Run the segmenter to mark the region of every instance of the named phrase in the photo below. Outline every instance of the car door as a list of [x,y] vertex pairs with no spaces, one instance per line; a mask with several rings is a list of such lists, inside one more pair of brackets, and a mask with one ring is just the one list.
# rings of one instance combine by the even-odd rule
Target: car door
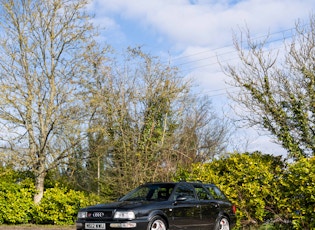
[[200,223],[199,221],[200,226],[199,228],[200,230],[205,229],[211,229],[214,227],[216,219],[218,216],[220,211],[219,206],[219,202],[213,198],[206,188],[205,188],[201,185],[194,185],[195,191],[197,195],[199,202],[199,206],[198,212],[199,210]]
[[195,195],[194,190],[191,184],[187,183],[180,183],[175,189],[171,199],[173,200],[172,206],[170,210],[170,219],[169,217],[170,230],[183,229],[196,230],[200,230],[199,225],[199,215],[198,208],[199,210],[198,204],[199,202]]

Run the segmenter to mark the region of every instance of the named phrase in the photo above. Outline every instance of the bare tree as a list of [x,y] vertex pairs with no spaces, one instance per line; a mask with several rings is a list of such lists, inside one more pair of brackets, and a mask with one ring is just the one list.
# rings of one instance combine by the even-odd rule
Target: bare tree
[[182,166],[189,167],[190,163],[200,162],[204,162],[212,160],[218,157],[221,157],[226,154],[226,148],[229,142],[228,139],[233,131],[230,127],[229,123],[223,118],[219,118],[212,108],[211,101],[208,96],[197,97],[190,95],[185,101],[185,108],[183,111],[183,115],[180,119],[176,140],[179,142],[177,151],[184,153],[180,159]]
[[39,203],[43,195],[45,177],[48,171],[65,162],[75,145],[79,143],[82,136],[81,127],[84,116],[80,100],[81,87],[77,86],[82,79],[87,78],[93,74],[93,64],[91,60],[96,60],[97,53],[90,53],[95,45],[94,38],[96,34],[89,20],[90,16],[84,12],[87,0],[0,0],[0,37],[0,104],[1,144],[14,150],[18,155],[14,158],[16,164],[33,171],[35,179],[35,187],[37,192],[34,198],[34,203]]
[[[102,178],[99,185],[105,193],[114,189],[120,188],[114,196],[120,195],[142,182],[156,179],[160,180],[165,174],[161,174],[164,156],[168,154],[165,145],[173,135],[175,127],[175,121],[172,107],[175,101],[188,90],[188,83],[178,76],[175,68],[162,64],[153,57],[144,53],[138,48],[127,50],[126,57],[122,62],[118,61],[111,63],[109,70],[104,68],[103,73],[87,82],[86,87],[90,91],[87,101],[87,107],[94,111],[89,124],[89,146],[94,148],[89,148],[87,165],[98,165],[98,160],[102,161],[96,171],[100,170],[98,178]],[[91,173],[89,176],[96,178]]]
[[[214,116],[209,98],[197,98],[191,94],[192,86],[190,80],[184,79],[177,68],[163,62],[157,57],[153,57],[137,48],[131,48],[125,53],[126,57],[113,62],[103,69],[103,74],[99,74],[85,85],[90,93],[86,99],[87,107],[94,111],[89,124],[90,129],[89,150],[87,156],[85,176],[90,177],[89,181],[97,182],[101,195],[110,196],[113,200],[141,183],[149,181],[170,181],[178,166],[189,167],[191,163],[210,160],[223,153],[227,131],[225,126]],[[94,170],[89,170],[89,167],[94,167]]]
[[309,24],[305,25],[300,22],[296,24],[292,39],[282,42],[285,48],[283,52],[278,50],[272,50],[268,47],[269,43],[268,39],[258,42],[251,38],[248,31],[245,34],[246,39],[235,37],[234,44],[239,56],[240,62],[239,66],[235,66],[229,65],[224,68],[225,73],[232,78],[230,84],[240,88],[240,93],[237,95],[231,95],[234,100],[242,106],[245,112],[241,114],[241,118],[250,126],[257,126],[270,132],[275,138],[276,142],[280,143],[289,152],[289,156],[296,158],[314,156],[315,152],[315,50],[315,17],[311,15]]

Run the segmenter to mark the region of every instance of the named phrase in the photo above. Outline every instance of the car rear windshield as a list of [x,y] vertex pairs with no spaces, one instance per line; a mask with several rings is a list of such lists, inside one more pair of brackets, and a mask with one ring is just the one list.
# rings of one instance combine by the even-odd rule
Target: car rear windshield
[[166,184],[160,183],[162,184],[146,184],[139,187],[124,196],[119,200],[122,201],[134,201],[145,200],[149,201],[150,200],[159,201],[163,201],[168,200],[175,186],[175,184]]

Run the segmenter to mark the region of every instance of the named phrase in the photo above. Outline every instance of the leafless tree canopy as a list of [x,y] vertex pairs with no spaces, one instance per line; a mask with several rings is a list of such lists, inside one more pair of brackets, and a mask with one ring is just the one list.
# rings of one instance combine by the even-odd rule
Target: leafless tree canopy
[[[0,0],[1,13],[0,20],[1,33],[0,44],[0,104],[1,144],[9,148],[15,149],[20,155],[14,160],[33,171],[36,179],[36,187],[39,192],[34,201],[38,203],[42,196],[44,179],[47,170],[55,167],[66,157],[80,134],[76,132],[76,128],[80,123],[80,102],[76,95],[81,91],[78,82],[83,78],[87,78],[91,71],[89,61],[87,57],[89,49],[94,46],[93,42],[94,32],[89,21],[89,16],[83,10],[87,1],[51,0],[47,1],[33,0]],[[69,135],[76,138],[69,139]]]
[[[224,153],[228,132],[226,124],[220,122],[221,120],[214,115],[209,98],[198,98],[191,94],[191,83],[180,76],[177,68],[161,62],[157,57],[153,57],[136,48],[130,48],[125,54],[125,58],[121,61],[111,63],[110,67],[87,84],[88,91],[90,92],[86,98],[87,107],[93,112],[89,124],[88,151],[84,154],[86,158],[86,166],[79,171],[73,172],[74,177],[82,177],[84,173],[86,181],[82,180],[76,184],[89,190],[104,194],[118,196],[140,184],[149,181],[170,181],[178,167],[190,167],[192,163],[208,161]],[[113,194],[112,189],[119,186],[120,190]]]
[[211,104],[208,98],[198,99],[191,94],[191,84],[179,75],[178,69],[162,62],[136,48],[130,48],[123,58],[112,55],[108,47],[97,42],[96,28],[92,26],[90,17],[85,11],[87,0],[0,0],[0,147],[10,149],[0,161],[10,159],[17,168],[30,171],[34,175],[37,192],[34,198],[35,203],[40,202],[44,191],[44,182],[48,172],[53,170],[61,175],[73,180],[73,185],[86,190],[116,196],[142,182],[156,180],[169,180],[178,166],[187,167],[194,162],[202,162],[210,160],[224,152],[227,130],[211,112]]

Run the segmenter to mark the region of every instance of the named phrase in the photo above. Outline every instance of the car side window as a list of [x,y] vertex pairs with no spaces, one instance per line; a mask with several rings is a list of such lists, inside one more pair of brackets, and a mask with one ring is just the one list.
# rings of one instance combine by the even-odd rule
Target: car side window
[[211,200],[212,198],[209,193],[204,187],[200,186],[194,186],[195,188],[196,193],[199,200]]
[[175,191],[174,196],[174,200],[178,199],[180,197],[186,197],[188,201],[189,200],[195,200],[196,198],[195,199],[194,189],[191,185],[187,184],[182,184],[178,186]]
[[214,186],[210,186],[208,187],[207,187],[211,195],[216,199],[224,200],[226,199],[225,195],[216,187]]
[[168,200],[170,196],[170,195],[172,192],[173,188],[162,187],[160,188],[155,190],[153,194],[151,199],[158,200]]

